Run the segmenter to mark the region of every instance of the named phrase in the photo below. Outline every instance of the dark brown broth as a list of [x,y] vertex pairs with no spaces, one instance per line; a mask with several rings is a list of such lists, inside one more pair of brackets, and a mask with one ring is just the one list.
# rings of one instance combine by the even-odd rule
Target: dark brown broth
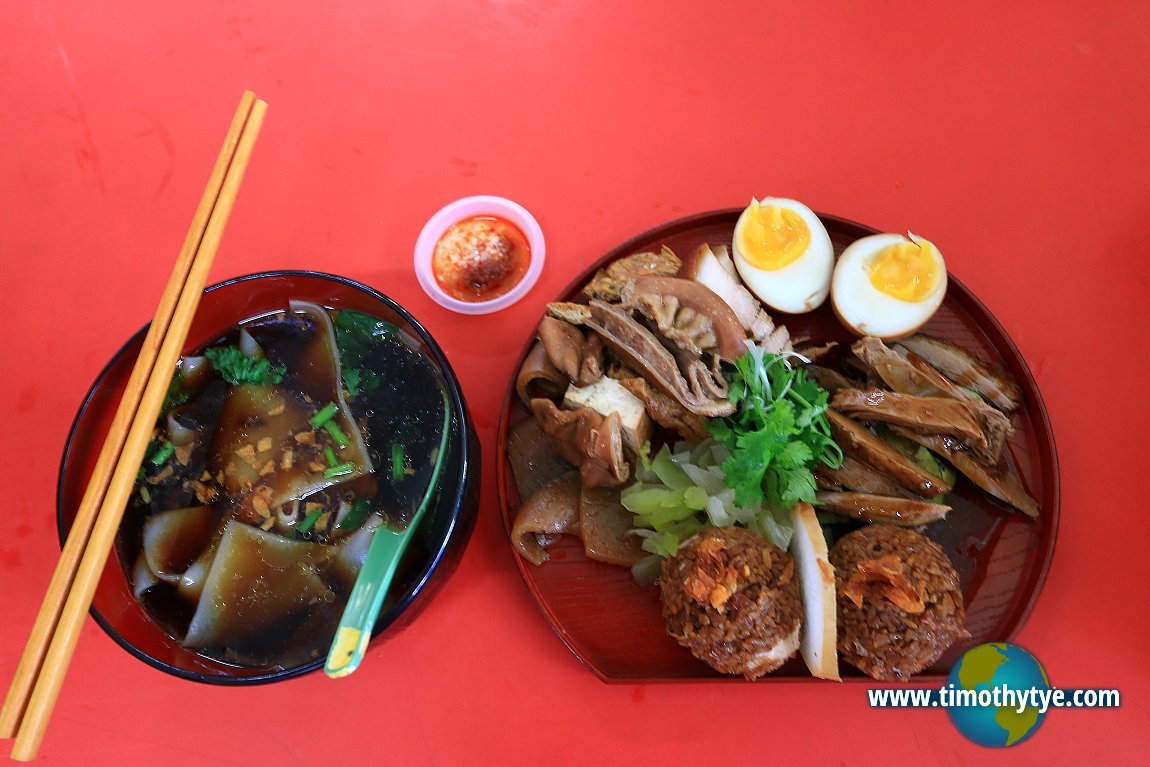
[[[342,498],[370,497],[371,508],[389,527],[400,529],[408,523],[429,482],[443,418],[443,390],[439,373],[414,340],[400,332],[375,337],[370,356],[359,362],[364,377],[378,376],[380,386],[347,401],[355,420],[359,423],[375,469],[373,474],[301,497],[301,502],[318,501],[331,508]],[[350,593],[337,577],[324,578],[331,591],[331,600],[318,611],[323,618],[308,618],[309,612],[242,647],[206,648],[203,654],[229,664],[292,667],[324,655],[333,637],[337,618]],[[198,479],[210,463],[212,438],[197,440],[188,466],[162,483],[147,486],[152,498],[147,503],[134,491],[117,539],[117,552],[128,573],[141,552],[143,524],[151,514],[199,504],[184,480]],[[282,312],[243,323],[204,348],[237,343],[241,326],[262,346],[270,362],[287,368],[282,385],[289,391],[306,390],[310,364],[303,358],[306,334],[316,330],[307,316]],[[140,601],[152,619],[177,640],[185,634],[195,608],[183,599],[172,584],[160,583],[145,591]],[[181,423],[214,433],[229,387],[214,373],[181,411]],[[402,444],[405,471],[397,481],[392,472],[392,444]],[[230,514],[227,502],[214,503],[222,521]],[[165,413],[158,424],[163,428]]]

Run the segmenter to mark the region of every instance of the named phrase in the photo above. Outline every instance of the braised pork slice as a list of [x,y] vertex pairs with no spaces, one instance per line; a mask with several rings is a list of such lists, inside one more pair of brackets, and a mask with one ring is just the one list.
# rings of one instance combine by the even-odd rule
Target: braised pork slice
[[876,421],[900,425],[920,432],[932,434],[942,433],[957,436],[968,444],[984,450],[987,446],[987,441],[972,410],[965,403],[947,397],[926,397],[899,393],[877,388],[868,390],[852,389],[841,389],[836,391],[830,403],[832,408],[855,416],[863,420]]
[[937,338],[922,333],[900,340],[901,346],[919,356],[957,384],[971,388],[1008,414],[1022,405],[1021,389],[1008,373],[976,358],[964,349]]
[[994,465],[988,465],[981,463],[957,441],[945,435],[924,435],[899,427],[892,427],[894,431],[923,446],[948,460],[958,472],[965,476],[983,490],[1032,518],[1037,519],[1039,515],[1038,502],[1028,494],[1021,481],[1007,466],[1004,458]]
[[980,457],[991,463],[998,462],[1003,446],[1013,431],[1009,418],[974,394],[953,383],[917,355],[908,351],[905,356],[886,346],[880,339],[873,337],[863,337],[852,346],[852,351],[873,369],[888,387],[899,393],[932,397],[948,397],[965,402],[974,412],[987,442],[986,451],[980,451]]
[[918,526],[943,519],[950,510],[949,506],[917,500],[862,493],[818,492],[816,496],[816,503],[819,510],[829,511],[839,515],[868,522],[875,522],[907,527]]
[[894,479],[920,496],[929,497],[950,492],[951,488],[949,484],[919,466],[861,425],[835,410],[828,410],[826,414],[836,441],[845,452]]

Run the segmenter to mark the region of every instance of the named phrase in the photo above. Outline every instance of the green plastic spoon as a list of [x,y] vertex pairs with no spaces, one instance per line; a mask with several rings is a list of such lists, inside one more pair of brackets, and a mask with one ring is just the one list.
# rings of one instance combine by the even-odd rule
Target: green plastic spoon
[[451,421],[450,401],[444,393],[444,420],[439,448],[428,487],[410,522],[403,531],[395,531],[382,527],[376,530],[363,565],[350,595],[325,663],[325,674],[334,679],[353,673],[363,660],[376,621],[400,561],[436,492],[439,476],[445,456]]

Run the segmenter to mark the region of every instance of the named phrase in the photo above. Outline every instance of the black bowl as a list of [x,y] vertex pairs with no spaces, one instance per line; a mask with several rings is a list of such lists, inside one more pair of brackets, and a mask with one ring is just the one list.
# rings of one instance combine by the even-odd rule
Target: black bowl
[[[384,641],[410,624],[458,564],[474,526],[478,504],[480,476],[480,447],[459,383],[440,347],[418,321],[392,299],[356,281],[332,275],[306,271],[273,271],[235,278],[206,288],[184,348],[188,353],[210,342],[241,321],[285,308],[291,299],[316,303],[334,309],[354,309],[391,321],[422,343],[424,351],[442,371],[453,413],[448,457],[441,476],[439,493],[402,560],[388,598],[375,625],[373,643]],[[117,553],[108,558],[90,610],[101,627],[122,647],[154,667],[178,677],[208,683],[232,685],[264,683],[292,678],[323,667],[324,657],[290,667],[256,667],[225,664],[185,648],[149,617],[131,592],[126,565]],[[61,544],[65,540],[147,330],[146,325],[113,357],[90,389],[74,422],[65,449],[59,477],[57,519]]]

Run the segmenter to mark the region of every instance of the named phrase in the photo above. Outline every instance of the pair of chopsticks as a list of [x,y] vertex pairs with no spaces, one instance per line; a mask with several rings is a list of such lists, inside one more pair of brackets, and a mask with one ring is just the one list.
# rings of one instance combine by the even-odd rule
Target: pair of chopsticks
[[93,471],[0,714],[0,738],[15,738],[10,757],[26,762],[36,756],[120,522],[189,330],[266,111],[267,103],[245,91],[235,115],[148,333]]

